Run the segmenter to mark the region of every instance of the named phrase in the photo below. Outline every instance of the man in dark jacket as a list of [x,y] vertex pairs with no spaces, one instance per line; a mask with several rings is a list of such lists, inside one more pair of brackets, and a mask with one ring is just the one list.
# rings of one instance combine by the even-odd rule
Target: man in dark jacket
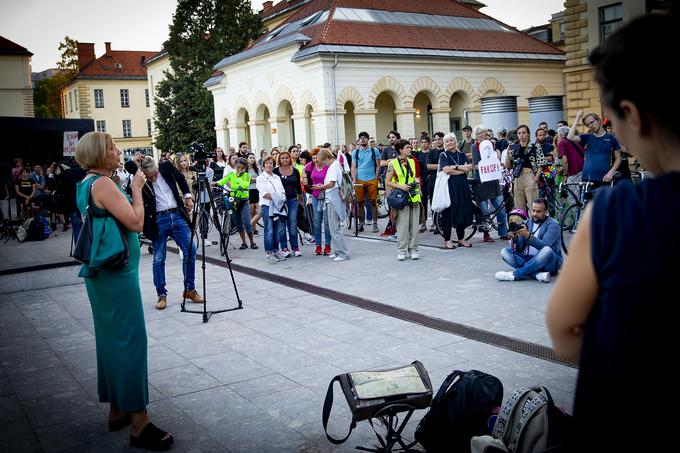
[[[561,247],[561,230],[557,221],[548,216],[548,201],[544,198],[538,198],[533,201],[531,219],[517,231],[509,233],[513,237],[512,248],[504,248],[501,253],[502,259],[509,265],[514,268],[514,272],[499,271],[495,274],[495,278],[500,281],[508,281],[521,280],[527,278],[534,278],[539,281],[549,283],[551,276],[559,271],[563,262]],[[511,223],[515,212],[520,210],[514,210],[510,216]]]
[[[154,254],[153,259],[153,278],[158,297],[156,308],[162,310],[167,306],[167,294],[165,276],[166,243],[168,237],[172,237],[181,250],[185,261],[183,267],[184,277],[186,286],[183,296],[195,303],[204,303],[204,299],[198,294],[195,288],[195,266],[196,248],[191,239],[191,223],[187,211],[191,211],[194,204],[189,186],[184,176],[174,167],[170,161],[162,161],[157,165],[153,158],[147,156],[141,159],[140,167],[148,180],[142,191],[145,216],[143,231],[145,236],[152,241]],[[182,192],[181,196],[178,190],[178,185]]]

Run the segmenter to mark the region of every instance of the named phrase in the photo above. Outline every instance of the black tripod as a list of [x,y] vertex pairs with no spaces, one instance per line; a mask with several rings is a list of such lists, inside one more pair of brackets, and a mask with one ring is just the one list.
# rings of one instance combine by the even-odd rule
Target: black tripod
[[[202,171],[197,172],[197,181],[194,200],[196,200],[192,211],[191,222],[191,229],[192,231],[189,244],[190,248],[194,246],[193,240],[196,232],[196,224],[204,219],[211,219],[222,238],[222,234],[221,227],[217,218],[217,205],[211,189],[206,177],[205,166],[203,162]],[[213,311],[207,311],[207,306],[208,300],[206,287],[205,268],[206,270],[205,249],[205,244],[207,233],[207,220],[206,220],[205,231],[201,231],[200,238],[201,248],[202,278],[204,303],[202,311],[196,310],[189,310],[185,308],[187,285],[187,280],[185,275],[183,299],[181,305],[181,311],[189,313],[203,313],[203,323],[207,323],[211,316],[216,313],[220,313],[242,309],[243,305],[239,295],[231,265],[231,261],[225,246],[224,249],[224,254],[231,279],[233,284],[238,306],[233,308]],[[214,218],[211,218],[201,200],[202,194],[207,193]],[[189,254],[185,254],[183,258],[183,265],[187,268]],[[200,226],[199,229],[204,230]]]

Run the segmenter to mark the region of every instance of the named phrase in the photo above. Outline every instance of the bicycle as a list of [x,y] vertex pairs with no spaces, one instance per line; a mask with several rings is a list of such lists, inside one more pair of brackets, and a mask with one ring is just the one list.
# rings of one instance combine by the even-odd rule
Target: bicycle
[[352,194],[349,200],[346,200],[345,204],[347,212],[347,226],[348,230],[352,230],[352,219],[354,216],[354,233],[355,237],[358,237],[359,231],[358,204],[356,194],[356,187],[360,185],[353,183],[353,187]]
[[[237,227],[231,221],[231,215],[234,211],[234,207],[238,208],[238,204],[234,204],[235,199],[231,196],[231,192],[225,190],[222,197],[223,203],[216,203],[217,209],[216,217],[221,228],[221,236],[219,241],[220,253],[223,257],[226,253],[228,244],[230,240],[230,236],[237,233]],[[243,205],[242,209],[247,207]]]

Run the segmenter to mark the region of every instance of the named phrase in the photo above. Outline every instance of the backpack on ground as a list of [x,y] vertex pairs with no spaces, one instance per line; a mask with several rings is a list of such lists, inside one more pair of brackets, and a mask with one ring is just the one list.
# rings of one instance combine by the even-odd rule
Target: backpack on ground
[[516,453],[535,453],[549,451],[554,452],[565,451],[565,444],[570,431],[571,417],[556,406],[548,390],[543,385],[530,388],[520,388],[514,391],[499,412],[493,431],[492,436],[474,437],[471,442],[472,452],[477,453],[507,452]]
[[488,425],[489,418],[496,413],[502,404],[503,394],[503,387],[501,381],[496,377],[477,370],[463,371],[456,370],[447,377],[439,389],[433,400],[429,411],[420,422],[415,432],[415,437],[427,452],[470,452],[470,441],[473,436],[479,436],[490,433]]
[[46,233],[46,227],[49,231],[49,224],[43,216],[35,216],[27,219],[17,230],[17,237],[19,242],[22,243],[28,241],[40,241],[49,236],[49,232]]

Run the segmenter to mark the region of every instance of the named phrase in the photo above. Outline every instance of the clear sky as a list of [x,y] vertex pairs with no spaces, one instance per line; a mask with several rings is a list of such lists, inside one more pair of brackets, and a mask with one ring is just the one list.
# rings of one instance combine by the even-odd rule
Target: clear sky
[[[0,0],[0,35],[25,47],[33,53],[32,68],[35,73],[55,66],[59,57],[58,44],[67,35],[80,42],[94,42],[97,57],[104,53],[104,41],[111,41],[113,50],[134,50],[159,51],[167,37],[176,2],[172,0]],[[482,12],[519,29],[547,23],[553,13],[563,10],[564,0],[479,0],[488,5]],[[252,0],[253,9],[259,10],[264,0]]]

